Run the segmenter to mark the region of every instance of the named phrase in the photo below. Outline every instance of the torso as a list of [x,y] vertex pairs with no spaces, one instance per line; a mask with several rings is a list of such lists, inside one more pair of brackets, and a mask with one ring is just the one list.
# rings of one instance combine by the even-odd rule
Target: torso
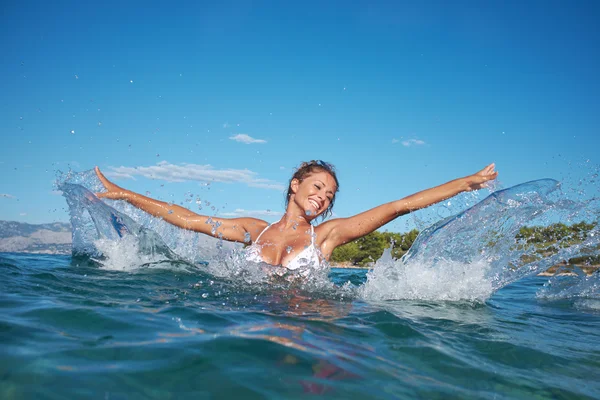
[[251,246],[246,249],[246,260],[256,262],[264,262],[273,265],[280,265],[290,270],[294,270],[302,266],[311,265],[316,266],[320,265],[321,261],[316,243],[314,229],[312,224],[308,231],[304,228],[297,228],[291,233],[284,233],[280,231],[273,225],[268,225],[260,234]]

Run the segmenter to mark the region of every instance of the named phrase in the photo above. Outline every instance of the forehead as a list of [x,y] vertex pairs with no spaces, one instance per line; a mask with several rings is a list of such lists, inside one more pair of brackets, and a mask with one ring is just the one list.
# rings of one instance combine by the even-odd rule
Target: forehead
[[311,173],[304,178],[304,180],[317,181],[317,180],[323,183],[334,191],[338,190],[337,189],[335,180],[332,176],[332,175],[327,172],[323,171],[316,171]]

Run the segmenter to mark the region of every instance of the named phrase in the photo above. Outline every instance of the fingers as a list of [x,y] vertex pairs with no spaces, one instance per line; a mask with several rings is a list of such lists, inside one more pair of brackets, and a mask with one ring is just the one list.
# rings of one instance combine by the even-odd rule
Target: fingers
[[488,179],[493,179],[497,176],[497,172],[495,170],[495,163],[492,163],[484,168],[479,172],[476,174],[485,177],[491,177]]
[[95,170],[96,174],[99,179],[105,188],[108,189],[112,186],[115,185],[106,178],[97,166],[96,165]]
[[95,167],[95,172],[97,176],[103,183],[107,180],[100,170],[98,166]]
[[490,174],[482,176],[483,180],[483,182],[486,182],[494,180],[497,178],[498,172],[495,172]]

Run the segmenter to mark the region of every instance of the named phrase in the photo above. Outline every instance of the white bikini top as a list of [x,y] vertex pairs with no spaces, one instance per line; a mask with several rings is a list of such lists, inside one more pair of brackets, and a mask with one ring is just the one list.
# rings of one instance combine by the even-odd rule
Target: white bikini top
[[[295,270],[301,267],[311,266],[314,267],[319,267],[321,263],[318,253],[318,250],[315,245],[315,239],[314,228],[311,224],[311,244],[306,247],[291,260],[288,263],[285,267],[290,270]],[[246,260],[257,263],[266,262],[260,255],[261,246],[257,244],[258,241],[262,235],[272,225],[269,225],[262,231],[252,245],[248,246],[246,249]]]

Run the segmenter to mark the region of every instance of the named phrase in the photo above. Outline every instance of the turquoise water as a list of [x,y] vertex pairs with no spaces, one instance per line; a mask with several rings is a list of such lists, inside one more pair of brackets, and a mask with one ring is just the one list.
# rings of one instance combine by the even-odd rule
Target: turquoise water
[[[407,300],[371,301],[345,297],[336,291],[321,294],[298,289],[285,291],[246,287],[200,272],[188,272],[189,266],[174,262],[162,269],[146,268],[133,273],[108,271],[65,256],[2,254],[0,258],[0,399],[49,399],[92,398],[126,399],[213,398],[294,398],[321,394],[330,398],[600,398],[600,299],[540,300],[536,295],[548,278],[529,277],[501,289],[484,302]],[[333,269],[330,280],[337,283],[366,281],[364,271]]]
[[369,271],[305,267],[293,273],[244,261],[242,248],[171,227],[121,202],[101,202],[91,193],[100,189],[91,171],[64,176],[59,184],[69,205],[73,230],[73,256],[0,254],[0,399],[102,398],[107,399],[290,398],[317,396],[344,398],[600,398],[600,273],[544,278],[536,274],[565,259],[600,255],[598,224],[590,231],[541,249],[515,236],[522,226],[580,222],[599,223],[598,198],[572,198],[553,180],[534,181],[495,192],[478,203],[445,218],[424,230],[403,260],[393,260],[387,252]]

